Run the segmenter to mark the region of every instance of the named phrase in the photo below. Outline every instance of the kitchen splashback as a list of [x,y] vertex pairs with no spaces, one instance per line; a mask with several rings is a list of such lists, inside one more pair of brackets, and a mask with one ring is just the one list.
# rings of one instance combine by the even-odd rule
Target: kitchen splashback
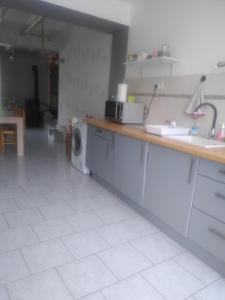
[[[179,125],[192,127],[193,123],[193,119],[184,113],[187,104],[202,75],[202,74],[197,75],[181,76],[170,77],[130,79],[125,80],[128,84],[128,93],[136,95],[136,101],[147,103],[151,97],[155,84],[163,82],[165,87],[162,91],[158,91],[157,95],[153,102],[150,113],[146,122],[146,124],[161,124],[165,122],[165,120],[175,120]],[[225,73],[219,73],[217,74],[213,74],[207,75],[207,79],[205,83],[205,101],[212,103],[218,108],[218,118],[217,127],[220,123],[225,122]],[[206,135],[211,126],[212,118],[212,111],[207,109],[206,115],[198,120],[197,123],[201,128],[201,134]]]

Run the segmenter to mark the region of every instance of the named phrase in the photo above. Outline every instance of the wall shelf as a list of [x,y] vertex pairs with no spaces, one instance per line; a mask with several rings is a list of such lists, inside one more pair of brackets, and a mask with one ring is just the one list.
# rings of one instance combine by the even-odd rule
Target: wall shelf
[[127,66],[139,68],[141,69],[141,73],[142,77],[144,73],[144,68],[151,65],[160,65],[165,64],[169,66],[170,70],[170,76],[172,76],[173,72],[173,65],[181,62],[181,60],[173,57],[169,57],[163,56],[161,57],[159,57],[148,59],[141,61],[129,61],[125,62],[126,67]]

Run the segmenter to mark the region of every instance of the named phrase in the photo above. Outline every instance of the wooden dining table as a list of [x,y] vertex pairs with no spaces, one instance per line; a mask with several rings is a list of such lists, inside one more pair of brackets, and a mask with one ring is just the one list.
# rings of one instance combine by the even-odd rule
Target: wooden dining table
[[15,116],[11,115],[0,115],[0,125],[2,124],[6,125],[10,124],[11,126],[12,124],[16,125],[17,137],[17,155],[20,157],[24,156],[24,121],[22,117]]

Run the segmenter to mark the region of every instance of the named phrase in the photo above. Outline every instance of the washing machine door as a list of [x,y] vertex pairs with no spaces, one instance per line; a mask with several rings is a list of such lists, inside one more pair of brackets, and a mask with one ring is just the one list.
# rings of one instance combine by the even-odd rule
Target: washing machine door
[[79,128],[74,128],[73,132],[72,149],[74,156],[78,157],[78,155],[79,157],[82,151],[82,142],[81,133]]

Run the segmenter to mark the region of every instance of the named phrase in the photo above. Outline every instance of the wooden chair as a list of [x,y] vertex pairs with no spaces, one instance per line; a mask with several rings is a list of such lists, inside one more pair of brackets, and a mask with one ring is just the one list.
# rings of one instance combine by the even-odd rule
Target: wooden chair
[[0,127],[0,145],[1,153],[4,153],[5,147],[5,145],[10,144],[17,144],[17,135],[16,130],[12,129],[3,129],[5,128],[1,129]]
[[2,153],[2,142],[1,129],[0,132],[0,153]]
[[[12,144],[17,144],[17,132],[15,127],[8,125],[10,126],[4,126],[0,127],[0,152],[3,153],[4,153],[5,147],[5,145]],[[16,116],[21,117],[23,118],[24,128],[25,126],[25,109],[24,109],[16,107],[14,109]]]
[[15,108],[15,110],[16,116],[24,118],[23,119],[24,129],[24,134],[25,132],[25,127],[26,119],[25,121],[26,114],[25,109],[19,108]]

